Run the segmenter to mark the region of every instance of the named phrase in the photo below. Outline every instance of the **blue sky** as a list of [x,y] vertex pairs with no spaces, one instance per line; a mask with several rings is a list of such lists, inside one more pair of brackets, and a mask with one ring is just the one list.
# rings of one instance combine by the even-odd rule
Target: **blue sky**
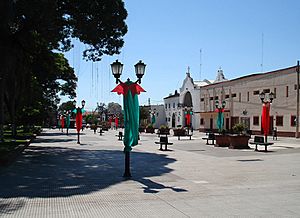
[[[115,86],[115,81],[111,73],[110,64],[118,58],[124,65],[122,80],[129,78],[135,79],[134,66],[140,59],[147,64],[146,73],[142,80],[142,86],[147,92],[140,95],[140,104],[147,104],[149,97],[152,104],[162,103],[164,97],[181,86],[189,65],[191,69],[191,74],[194,80],[215,79],[217,68],[222,67],[226,78],[231,79],[257,72],[274,70],[292,66],[300,59],[300,1],[294,0],[208,0],[204,1],[200,0],[125,0],[125,6],[128,12],[128,17],[126,21],[128,28],[128,32],[124,39],[126,45],[121,49],[121,54],[112,57],[104,56],[101,62],[94,63],[82,61],[82,52],[85,46],[76,41],[74,49],[66,54],[78,77],[77,97],[79,101],[85,98],[87,110],[95,108],[97,102],[117,102],[122,104],[122,97],[110,92]],[[200,72],[200,48],[202,51],[201,60],[201,75]]]

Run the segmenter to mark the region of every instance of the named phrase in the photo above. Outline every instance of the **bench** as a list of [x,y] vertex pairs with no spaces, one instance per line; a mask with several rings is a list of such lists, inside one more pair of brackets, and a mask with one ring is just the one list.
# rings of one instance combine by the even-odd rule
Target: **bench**
[[115,136],[117,136],[119,138],[117,139],[121,141],[123,137],[123,132],[119,132],[119,134]]
[[190,141],[191,140],[192,134],[187,134],[187,133],[183,135],[178,135],[178,140],[180,140],[180,137],[189,137]]
[[273,135],[273,140],[276,139],[277,141],[277,129],[274,129],[273,132],[272,137]]
[[155,144],[160,144],[160,149],[158,150],[163,150],[162,147],[162,145],[165,145],[165,152],[167,150],[167,146],[170,145],[174,144],[169,142],[168,141],[168,137],[166,136],[162,136],[161,135],[160,140],[159,142],[155,142]]
[[252,142],[248,142],[251,144],[255,144],[255,151],[258,151],[258,147],[257,149],[258,145],[266,146],[265,147],[265,152],[267,152],[267,146],[275,144],[273,143],[268,143],[270,142],[265,143],[264,141],[264,137],[262,136],[254,136],[254,141]]
[[214,143],[215,139],[215,134],[214,133],[210,133],[209,132],[208,137],[205,137],[201,139],[208,141],[205,143],[208,145],[209,145],[209,141],[213,141],[212,142],[211,146],[212,145],[216,144]]
[[103,133],[103,132],[102,128],[100,128],[99,132],[98,132],[101,137]]

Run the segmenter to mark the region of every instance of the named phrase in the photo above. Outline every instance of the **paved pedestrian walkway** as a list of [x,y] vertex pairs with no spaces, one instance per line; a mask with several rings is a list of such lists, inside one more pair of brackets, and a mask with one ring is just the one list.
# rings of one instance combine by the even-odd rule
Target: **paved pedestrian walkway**
[[45,130],[12,165],[0,168],[0,217],[133,217],[230,217],[234,216],[251,217],[300,217],[300,140],[289,138],[278,138],[274,145],[268,148],[270,152],[256,152],[252,149],[244,150],[235,150],[208,145],[202,140],[203,134],[195,132],[191,140],[185,139],[179,140],[175,137],[170,137],[169,141],[174,143],[168,151],[160,151],[154,142],[159,140],[156,134],[142,134],[140,144],[134,148],[131,154],[131,168],[132,178],[128,180],[123,180],[124,162],[123,144],[116,136],[118,132],[114,130],[107,131],[101,136],[89,130],[84,130],[81,136],[81,145],[76,144],[77,138],[75,131],[71,130],[68,136],[56,130]]

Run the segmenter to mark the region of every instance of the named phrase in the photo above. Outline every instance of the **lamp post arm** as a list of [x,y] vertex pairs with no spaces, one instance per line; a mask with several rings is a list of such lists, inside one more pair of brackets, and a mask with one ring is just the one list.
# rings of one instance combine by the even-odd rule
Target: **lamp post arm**
[[141,84],[141,78],[139,78],[133,83],[137,84],[137,83]]

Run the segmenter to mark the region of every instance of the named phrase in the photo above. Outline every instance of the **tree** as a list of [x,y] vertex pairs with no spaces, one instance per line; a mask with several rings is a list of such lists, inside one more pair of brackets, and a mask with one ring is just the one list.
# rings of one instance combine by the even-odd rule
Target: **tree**
[[122,106],[120,104],[112,102],[111,101],[108,105],[107,110],[108,108],[108,113],[110,114],[117,115],[121,115],[122,113]]
[[140,106],[140,125],[142,125],[146,126],[148,122],[149,114],[149,108],[150,110],[149,106]]
[[[15,123],[16,111],[20,111],[22,105],[27,99],[20,100],[27,91],[39,90],[39,93],[47,94],[45,98],[43,95],[38,104],[42,106],[45,101],[52,105],[59,100],[57,94],[58,92],[75,97],[76,78],[73,69],[70,69],[67,62],[62,55],[56,52],[66,52],[72,48],[71,39],[76,38],[87,45],[86,51],[83,51],[83,56],[86,60],[99,61],[104,54],[109,55],[118,54],[124,43],[123,38],[127,31],[127,27],[125,21],[127,13],[122,0],[81,0],[76,1],[64,0],[20,0],[16,1],[6,0],[0,1],[0,13],[2,17],[0,21],[0,49],[4,57],[0,61],[1,72],[0,109],[0,128],[3,122],[3,102],[5,97],[5,104],[10,115],[12,123]],[[58,84],[58,78],[66,81],[65,85]],[[31,105],[37,103],[34,97]],[[55,67],[57,73],[52,74]],[[45,82],[39,87],[40,81]]]

